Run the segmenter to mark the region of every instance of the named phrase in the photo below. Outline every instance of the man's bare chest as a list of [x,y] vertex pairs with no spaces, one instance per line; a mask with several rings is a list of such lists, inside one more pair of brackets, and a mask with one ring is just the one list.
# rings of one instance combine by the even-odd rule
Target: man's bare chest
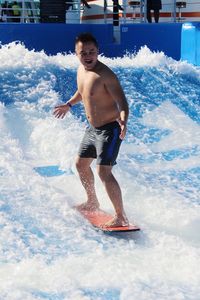
[[100,77],[94,76],[85,76],[80,78],[78,84],[78,88],[80,93],[85,95],[92,96],[99,93],[103,93],[105,92],[105,88],[103,83]]

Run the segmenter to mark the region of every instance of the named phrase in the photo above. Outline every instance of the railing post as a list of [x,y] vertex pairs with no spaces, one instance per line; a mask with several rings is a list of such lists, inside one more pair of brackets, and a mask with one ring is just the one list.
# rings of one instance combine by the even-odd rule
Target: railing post
[[127,1],[125,0],[123,0],[123,23],[126,24],[126,19],[127,5]]
[[144,22],[147,23],[147,0],[144,0]]
[[107,0],[104,0],[104,24],[107,24]]
[[140,3],[140,21],[141,23],[145,22],[146,24],[147,7],[146,9],[147,1],[148,0],[141,0]]
[[81,10],[81,0],[79,0],[78,3],[77,8],[79,16],[79,22],[80,24],[80,20],[81,12],[80,14]]
[[25,0],[23,0],[22,3],[22,10],[21,19],[21,23],[24,23],[25,21]]
[[172,20],[174,22],[176,22],[176,0],[173,0],[173,7]]

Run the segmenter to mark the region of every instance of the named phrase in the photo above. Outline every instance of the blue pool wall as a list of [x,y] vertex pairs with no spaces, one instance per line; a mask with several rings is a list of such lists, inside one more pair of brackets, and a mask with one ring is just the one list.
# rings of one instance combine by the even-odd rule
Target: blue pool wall
[[127,52],[134,53],[138,51],[141,47],[146,45],[151,51],[162,51],[168,56],[178,60],[186,60],[195,65],[200,65],[200,59],[199,55],[200,49],[200,23],[196,22],[192,23],[183,23],[135,24],[126,24],[120,25],[120,39],[116,42],[114,38],[113,28],[112,24],[54,24],[50,23],[34,24],[0,24],[0,41],[2,45],[15,41],[23,42],[29,50],[33,49],[37,51],[43,50],[49,55],[54,55],[58,53],[67,53],[74,52],[74,40],[78,33],[85,32],[90,32],[95,35],[99,43],[101,53],[108,57],[121,57]]
[[182,60],[185,60],[195,65],[200,66],[200,23],[186,23],[182,25],[181,45],[181,56]]
[[150,50],[155,51],[162,51],[168,56],[178,60],[180,59],[181,47],[181,31],[182,25],[174,23],[167,24],[163,23],[157,24],[151,23],[153,24],[139,24],[121,25],[121,41],[122,45],[126,46],[127,50],[135,49],[136,53],[142,46],[146,45]]

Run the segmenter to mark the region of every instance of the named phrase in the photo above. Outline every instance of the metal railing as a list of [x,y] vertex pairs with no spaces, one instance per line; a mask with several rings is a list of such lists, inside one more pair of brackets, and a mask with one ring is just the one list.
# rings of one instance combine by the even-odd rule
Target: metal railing
[[[115,26],[122,24],[133,22],[143,23],[147,23],[147,0],[119,0],[123,2],[119,4],[118,0],[103,0],[99,6],[98,1],[86,3],[86,0],[68,0],[66,3],[66,23],[78,23],[83,22],[87,23],[88,19],[92,23],[90,16],[94,6],[94,15],[98,15],[97,7],[99,8],[101,16],[97,19],[93,18],[93,23],[97,22],[100,23],[111,23]],[[25,23],[40,23],[40,15],[39,2],[37,2],[37,7],[34,1],[21,0],[17,2],[19,6],[18,9],[18,15],[14,14],[12,7],[4,7],[0,3],[0,22]],[[159,22],[181,22],[185,20],[182,15],[188,5],[197,7],[200,15],[200,2],[191,2],[171,0],[165,2],[162,0],[162,10],[160,10],[160,18]],[[88,6],[92,6],[90,12],[85,10],[91,7]],[[31,4],[27,7],[27,3]]]
[[[147,0],[119,0],[119,2],[114,2],[117,0],[99,0],[100,5],[98,5],[98,1],[91,2],[91,12],[94,6],[94,11],[93,15],[90,13],[84,13],[84,10],[82,8],[82,14],[79,21],[87,23],[88,21],[91,23],[113,23],[114,26],[117,26],[121,24],[137,22],[140,23],[147,23]],[[164,23],[181,22],[188,21],[192,20],[192,14],[195,21],[200,21],[200,2],[188,2],[184,1],[172,0],[162,0],[162,8],[159,15],[159,23],[166,22]],[[155,11],[151,10],[151,14],[154,22],[154,12]],[[195,13],[193,7],[195,6],[196,8]],[[115,8],[119,3],[118,9]],[[97,12],[97,5],[99,10]],[[119,5],[122,9],[120,11]],[[190,6],[189,10],[186,9]]]
[[11,7],[4,7],[0,6],[0,18],[1,22],[16,23],[39,23],[40,19],[39,10],[36,8],[26,8],[24,4],[24,2],[22,2],[22,7],[17,8],[18,13],[17,15],[13,13],[14,9]]
[[[147,23],[147,0],[142,0],[138,1],[136,0],[132,0],[134,1],[129,1],[127,5],[127,3],[122,4],[123,11],[115,12],[113,8],[113,5],[106,5],[106,6],[104,10],[104,22],[107,23],[112,22],[111,18],[109,16],[111,11],[113,15],[113,20],[115,19],[118,21],[115,23],[123,24],[133,22],[143,23]],[[164,13],[169,15],[167,22],[178,22],[182,20],[184,20],[181,16],[182,11],[181,10],[186,7],[186,2],[181,2],[182,4],[181,6],[179,1],[172,0],[170,3],[162,4],[166,11],[168,5],[168,12],[164,12]],[[160,19],[162,23],[163,19],[162,15],[163,13],[161,9],[160,12]],[[165,20],[164,20],[165,23],[167,21]],[[199,9],[200,11],[200,7],[199,5]]]

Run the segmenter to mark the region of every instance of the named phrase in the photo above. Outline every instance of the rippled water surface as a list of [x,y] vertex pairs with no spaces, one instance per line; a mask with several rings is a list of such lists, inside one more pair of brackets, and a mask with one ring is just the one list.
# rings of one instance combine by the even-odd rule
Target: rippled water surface
[[[178,62],[166,57],[161,53],[152,53],[144,46],[136,56],[112,59],[101,56],[100,59],[115,71],[125,91],[130,107],[130,115],[128,133],[121,150],[114,172],[122,188],[125,206],[129,219],[135,222],[142,228],[141,232],[126,236],[113,236],[95,230],[72,209],[73,205],[85,200],[84,192],[77,175],[74,164],[78,146],[83,135],[86,124],[83,108],[81,104],[74,107],[64,120],[56,120],[52,115],[52,109],[56,104],[66,100],[76,91],[76,70],[79,63],[74,55],[47,56],[42,52],[29,51],[19,44],[11,44],[0,49],[0,223],[0,300],[32,300],[38,299],[61,300],[165,300],[198,300],[200,293],[200,196],[200,69],[183,62]],[[97,191],[102,207],[112,213],[114,211],[96,174],[94,165]]]

